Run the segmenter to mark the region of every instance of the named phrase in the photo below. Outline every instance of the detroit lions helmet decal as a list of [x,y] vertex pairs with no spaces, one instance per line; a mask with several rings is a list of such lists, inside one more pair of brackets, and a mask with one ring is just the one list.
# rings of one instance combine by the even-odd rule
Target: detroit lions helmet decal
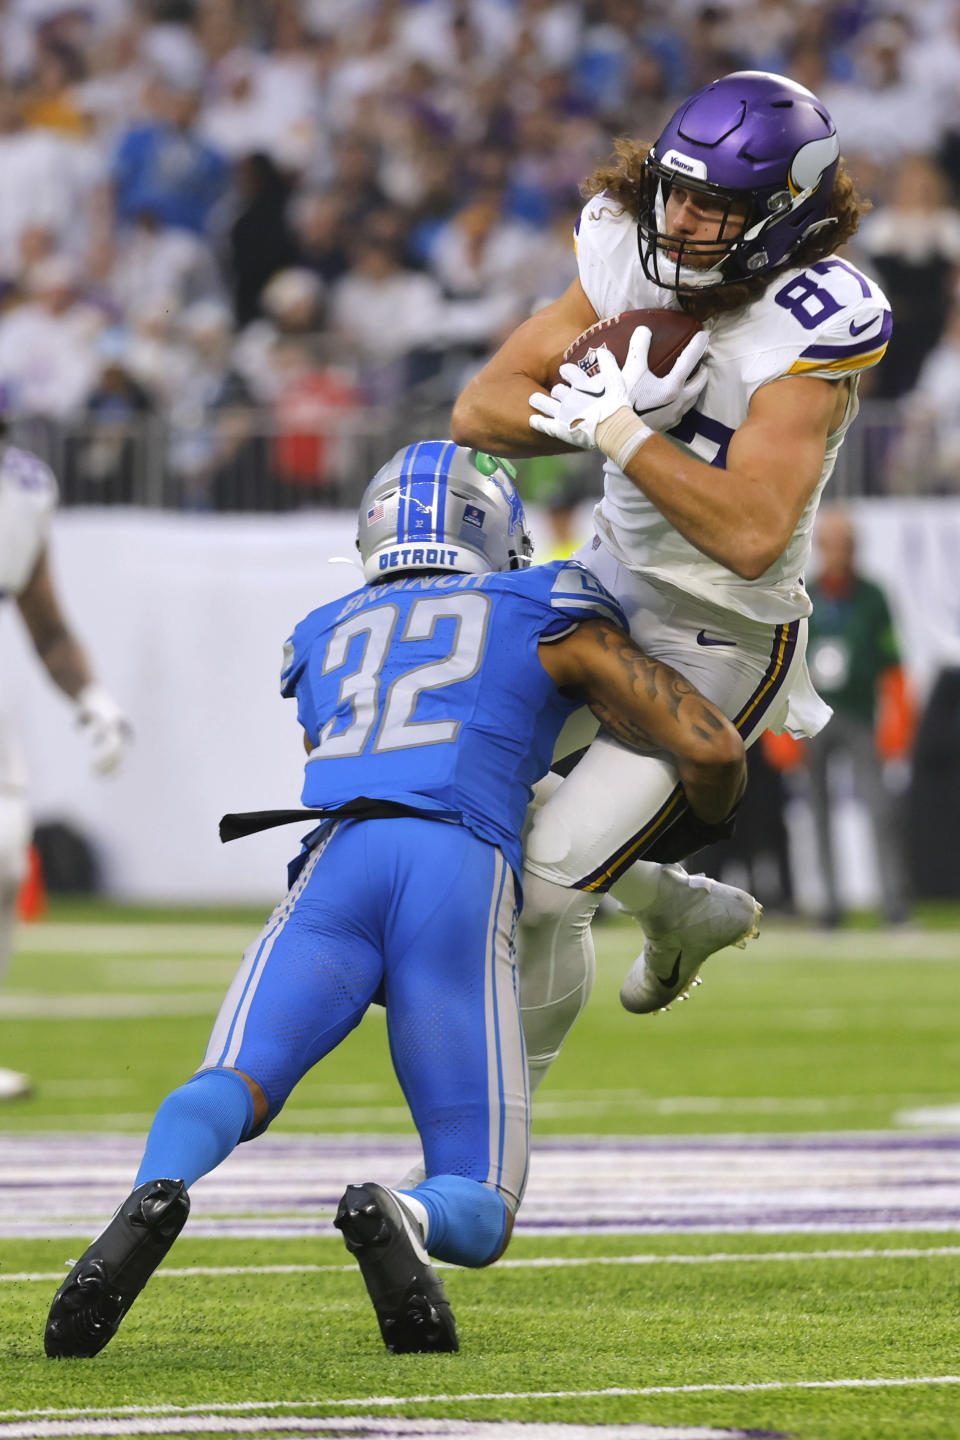
[[363,563],[366,581],[405,571],[442,570],[474,574],[529,566],[533,546],[526,525],[522,502],[515,484],[516,471],[508,461],[443,440],[428,440],[409,445],[396,453],[378,472],[365,491],[360,504],[357,544]]

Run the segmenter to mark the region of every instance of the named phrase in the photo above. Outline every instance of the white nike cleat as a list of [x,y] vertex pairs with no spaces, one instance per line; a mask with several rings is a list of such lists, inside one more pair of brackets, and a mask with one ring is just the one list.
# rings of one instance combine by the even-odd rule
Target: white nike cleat
[[28,1097],[32,1091],[31,1081],[27,1075],[4,1067],[0,1067],[0,1102]]
[[706,958],[729,945],[745,949],[746,941],[758,935],[762,906],[748,893],[701,875],[689,876],[680,865],[665,865],[662,870],[655,904],[643,915],[642,924],[647,937],[642,954],[635,960],[620,990],[621,1004],[632,1013],[651,1013],[667,1008],[674,1000],[686,998],[687,991],[699,982],[698,973]]

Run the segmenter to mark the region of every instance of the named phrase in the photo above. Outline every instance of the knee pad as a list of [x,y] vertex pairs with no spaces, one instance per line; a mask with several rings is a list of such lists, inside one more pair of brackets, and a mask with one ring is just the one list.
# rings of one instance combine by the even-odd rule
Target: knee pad
[[561,885],[602,892],[613,882],[622,859],[628,864],[640,856],[637,841],[649,829],[654,835],[659,824],[667,821],[672,798],[677,789],[677,770],[661,757],[636,753],[607,736],[601,735],[544,805],[534,812],[524,848],[527,871]]
[[547,802],[528,813],[529,825],[524,837],[524,854],[525,872],[524,879],[525,897],[530,875],[536,875],[559,886],[568,885],[580,863],[576,855],[578,835],[573,824],[563,812],[562,803],[558,812],[555,795],[551,795]]
[[556,923],[561,921],[579,926],[589,925],[600,900],[599,894],[576,890],[530,871],[525,868],[522,876],[523,896],[523,905],[520,915],[520,924],[525,932],[543,924]]

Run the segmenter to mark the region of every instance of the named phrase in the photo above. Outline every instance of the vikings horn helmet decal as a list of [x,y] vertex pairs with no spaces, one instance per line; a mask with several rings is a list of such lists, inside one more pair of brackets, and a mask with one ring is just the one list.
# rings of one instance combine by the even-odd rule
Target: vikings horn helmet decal
[[[839,141],[830,115],[812,92],[788,78],[761,71],[740,71],[718,79],[689,98],[674,114],[651,149],[642,170],[638,239],[644,272],[654,282],[672,290],[734,284],[779,267],[808,236],[832,222],[827,213],[839,156]],[[674,184],[703,197],[723,213],[718,231],[723,253],[718,253],[718,242],[681,240],[666,244],[665,203]],[[741,233],[724,244],[723,226],[733,205],[747,209]],[[689,259],[698,253],[718,256],[709,267],[692,267]]]

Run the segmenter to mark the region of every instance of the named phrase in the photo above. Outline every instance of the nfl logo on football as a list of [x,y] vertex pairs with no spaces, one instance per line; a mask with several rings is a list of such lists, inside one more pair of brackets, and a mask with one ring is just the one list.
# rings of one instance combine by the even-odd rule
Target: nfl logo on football
[[580,369],[588,376],[593,377],[599,373],[599,368],[597,358],[597,352],[595,348],[590,348],[585,355],[580,358],[577,363]]

